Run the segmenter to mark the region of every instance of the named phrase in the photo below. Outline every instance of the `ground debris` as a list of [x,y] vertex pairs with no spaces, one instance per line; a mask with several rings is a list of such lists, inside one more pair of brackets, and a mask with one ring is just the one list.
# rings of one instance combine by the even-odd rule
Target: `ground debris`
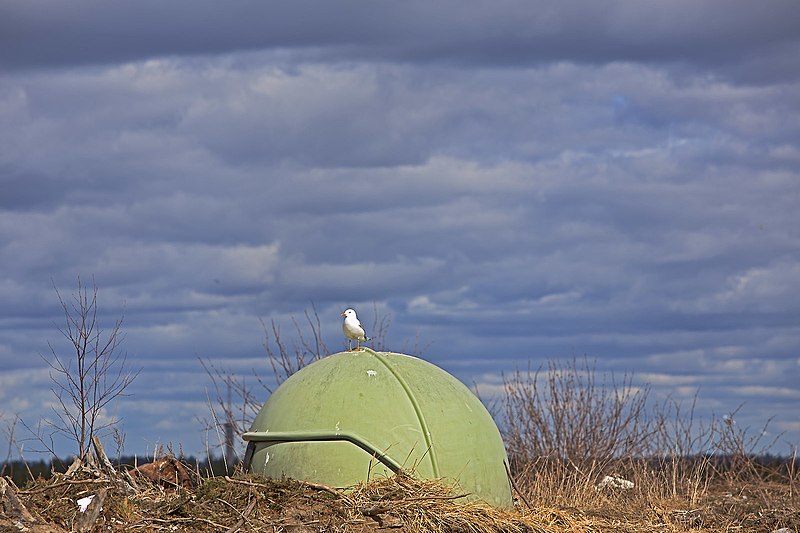
[[[199,479],[195,487],[168,485],[141,477],[137,479],[137,489],[132,492],[106,471],[94,470],[83,465],[67,474],[57,474],[48,480],[38,479],[14,494],[19,503],[16,508],[28,511],[29,523],[49,524],[51,531],[207,531],[232,533],[237,531],[348,532],[390,531],[425,532],[532,532],[549,531],[518,512],[499,510],[481,503],[459,503],[464,496],[435,481],[414,479],[403,475],[383,479],[342,490],[323,485],[292,480],[270,480],[247,474]],[[11,515],[0,515],[0,531],[18,531]],[[82,512],[79,500],[85,505]]]
[[137,467],[130,471],[131,476],[135,479],[139,479],[144,478],[154,483],[163,485],[168,488],[174,488],[181,487],[185,489],[191,489],[193,485],[190,474],[177,458],[171,456],[167,456]]
[[[215,532],[321,532],[360,533],[377,532],[534,532],[620,531],[706,532],[726,530],[747,531],[800,530],[800,514],[789,495],[778,486],[748,493],[729,489],[707,492],[707,500],[688,507],[683,500],[651,500],[648,507],[637,508],[628,491],[604,495],[591,491],[598,500],[581,508],[537,506],[535,501],[517,510],[503,510],[478,502],[467,502],[467,495],[434,480],[422,480],[403,474],[381,478],[343,490],[325,485],[292,480],[271,480],[248,474],[212,477],[195,477],[189,486],[137,478],[133,489],[123,475],[81,463],[68,474],[56,474],[48,480],[37,479],[21,489],[0,478],[0,532],[126,531]],[[82,513],[78,500],[85,505]]]

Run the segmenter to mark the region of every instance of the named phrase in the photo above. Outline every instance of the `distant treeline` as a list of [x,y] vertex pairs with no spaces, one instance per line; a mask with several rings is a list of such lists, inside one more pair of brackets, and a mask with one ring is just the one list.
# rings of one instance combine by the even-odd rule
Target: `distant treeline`
[[[0,465],[0,476],[6,476],[12,479],[19,488],[25,485],[31,480],[41,477],[46,479],[51,477],[54,472],[65,472],[73,460],[53,458],[49,461],[42,460],[32,461],[15,460]],[[202,461],[192,456],[177,458],[187,467],[203,476],[231,475],[236,464],[227,466],[223,456],[206,458]],[[766,472],[774,472],[785,471],[795,472],[800,471],[800,457],[783,456],[768,454],[753,456],[749,456],[748,460],[753,464],[763,467]],[[718,455],[712,456],[692,456],[680,458],[680,462],[706,461],[720,469],[735,468],[737,463],[741,461],[741,457]],[[150,462],[152,458],[133,456],[121,456],[115,466],[130,468]],[[653,459],[654,463],[664,462],[663,458]]]
[[[64,472],[73,463],[73,458],[65,459],[53,458],[49,460],[41,459],[37,461],[16,460],[0,464],[0,476],[8,476],[19,488],[25,485],[32,479],[43,478],[48,479],[56,472]],[[188,457],[177,457],[181,462],[193,471],[199,472],[203,476],[223,475],[231,474],[235,465],[227,465],[222,456],[207,458],[203,460],[190,456]],[[132,456],[123,456],[116,460],[111,461],[117,466],[132,468],[152,461],[152,457]]]

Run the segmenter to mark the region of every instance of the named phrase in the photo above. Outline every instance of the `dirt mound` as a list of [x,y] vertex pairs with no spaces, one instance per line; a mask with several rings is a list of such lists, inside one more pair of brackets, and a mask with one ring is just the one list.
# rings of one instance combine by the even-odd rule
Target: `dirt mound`
[[[248,475],[195,479],[195,487],[188,489],[180,485],[170,486],[138,477],[134,484],[121,476],[114,477],[88,468],[79,468],[68,474],[58,474],[47,480],[38,480],[21,490],[6,482],[0,521],[0,531],[97,531],[284,531],[301,532],[322,531],[361,532],[385,529],[420,532],[470,531],[477,532],[506,531],[548,531],[519,512],[502,511],[480,503],[458,503],[464,496],[437,482],[400,475],[360,485],[348,491],[292,480],[270,480]],[[79,499],[86,505],[84,511],[79,508]]]

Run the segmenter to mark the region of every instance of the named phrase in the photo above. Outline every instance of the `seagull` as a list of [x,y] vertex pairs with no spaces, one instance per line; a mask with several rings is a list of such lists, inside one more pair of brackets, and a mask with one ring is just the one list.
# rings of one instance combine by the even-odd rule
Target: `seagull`
[[367,337],[364,329],[355,312],[352,308],[348,308],[340,315],[345,317],[342,326],[343,333],[348,339],[349,351],[352,351],[352,340],[357,340],[357,346],[356,350],[360,350],[360,342],[371,340],[371,338]]

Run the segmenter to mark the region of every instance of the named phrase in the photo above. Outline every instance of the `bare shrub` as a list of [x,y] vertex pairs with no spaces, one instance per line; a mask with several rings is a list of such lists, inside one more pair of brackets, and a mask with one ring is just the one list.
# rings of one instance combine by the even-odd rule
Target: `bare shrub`
[[70,299],[64,300],[58,289],[54,288],[64,315],[65,326],[57,329],[67,341],[68,351],[61,353],[48,341],[52,359],[44,358],[51,370],[52,391],[57,401],[57,406],[52,408],[55,418],[47,424],[52,430],[47,440],[41,430],[37,431],[37,439],[55,456],[52,443],[55,434],[64,435],[76,444],[79,458],[83,459],[89,450],[92,437],[114,426],[117,420],[103,420],[101,415],[110,403],[122,396],[140,372],[128,372],[126,368],[127,354],[120,350],[123,341],[122,326],[124,315],[114,322],[107,332],[102,329],[98,319],[97,288],[93,281],[91,289],[84,286],[78,277],[78,287]]
[[540,368],[535,371],[517,372],[504,379],[505,392],[504,413],[505,438],[512,463],[531,464],[541,457],[557,458],[581,467],[613,458],[639,453],[651,435],[651,429],[644,417],[649,388],[633,388],[632,375],[625,375],[618,383],[613,376],[598,376],[594,363],[574,357],[566,362],[549,362],[546,373]]
[[[769,421],[758,431],[738,427],[734,418],[742,406],[722,417],[703,421],[696,415],[697,396],[687,405],[670,397],[660,402],[650,402],[649,387],[634,388],[632,374],[617,380],[613,376],[599,375],[586,358],[550,363],[544,370],[517,372],[504,378],[505,394],[502,400],[502,426],[509,456],[514,484],[527,500],[542,505],[567,506],[626,516],[650,516],[661,522],[664,518],[656,508],[667,502],[681,502],[693,508],[707,504],[712,490],[745,491],[764,505],[776,507],[797,501],[794,489],[798,477],[794,459],[770,464],[763,459],[779,437],[765,442]],[[603,484],[607,475],[633,484],[623,489]],[[774,481],[789,488],[788,499],[783,495],[776,497]],[[688,511],[681,518],[701,519]]]
[[[304,310],[305,323],[302,327],[293,315],[291,319],[295,332],[295,336],[291,343],[291,348],[287,345],[287,341],[281,336],[280,326],[274,319],[270,321],[269,328],[261,318],[260,320],[264,336],[263,346],[265,350],[269,364],[272,369],[275,385],[279,386],[284,380],[302,368],[330,353],[321,335],[321,323],[319,315],[313,303],[311,312]],[[270,395],[273,389],[258,378],[259,382]]]

